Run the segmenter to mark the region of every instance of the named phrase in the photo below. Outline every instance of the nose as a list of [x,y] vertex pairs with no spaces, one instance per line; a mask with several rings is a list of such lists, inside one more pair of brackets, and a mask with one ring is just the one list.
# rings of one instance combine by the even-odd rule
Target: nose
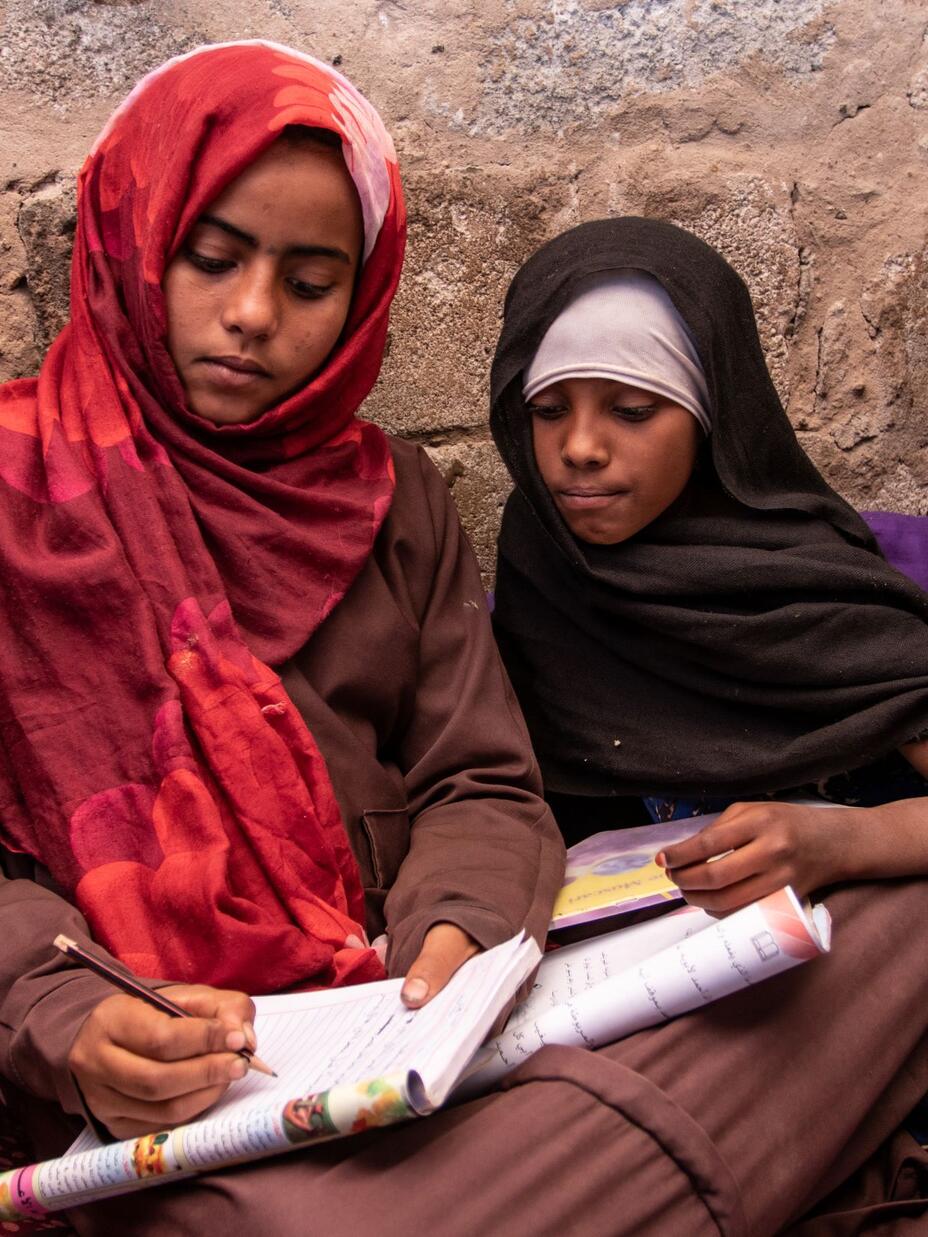
[[566,420],[561,448],[561,460],[569,467],[580,469],[596,469],[604,467],[609,461],[610,457],[609,445],[599,424],[600,418],[574,415]]
[[247,340],[271,337],[277,328],[279,311],[275,286],[269,274],[258,269],[245,266],[229,288],[221,309],[221,321],[224,328],[231,333],[243,335]]

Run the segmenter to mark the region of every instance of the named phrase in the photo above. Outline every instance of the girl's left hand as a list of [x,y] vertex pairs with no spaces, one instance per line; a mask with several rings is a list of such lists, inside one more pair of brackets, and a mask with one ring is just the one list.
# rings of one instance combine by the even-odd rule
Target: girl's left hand
[[723,812],[717,820],[692,837],[668,847],[655,858],[682,891],[688,903],[716,914],[732,912],[789,884],[801,896],[843,878],[854,831],[850,813],[858,809],[809,807],[773,801],[736,803]]
[[425,1004],[443,988],[461,965],[481,950],[477,942],[456,925],[446,922],[436,923],[426,934],[421,951],[410,967],[401,990],[401,999],[409,1008],[418,1008]]

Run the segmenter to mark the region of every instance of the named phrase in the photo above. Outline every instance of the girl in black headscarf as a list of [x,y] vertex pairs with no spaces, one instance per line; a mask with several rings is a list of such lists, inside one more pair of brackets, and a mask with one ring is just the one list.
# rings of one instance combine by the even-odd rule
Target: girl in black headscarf
[[[728,807],[716,823],[660,856],[692,904],[727,912],[790,882],[801,894],[839,880],[928,873],[928,814],[922,799],[928,765],[928,595],[885,563],[866,524],[824,481],[799,446],[766,370],[749,295],[742,281],[713,249],[686,232],[660,221],[626,218],[586,223],[548,243],[526,263],[511,285],[492,375],[492,429],[517,486],[506,507],[500,541],[495,623],[504,657],[526,713],[549,793],[572,841],[578,817],[587,831],[620,825],[632,795],[657,817]],[[879,806],[815,808],[781,797],[813,785],[834,801]],[[878,766],[881,791],[855,772]]]

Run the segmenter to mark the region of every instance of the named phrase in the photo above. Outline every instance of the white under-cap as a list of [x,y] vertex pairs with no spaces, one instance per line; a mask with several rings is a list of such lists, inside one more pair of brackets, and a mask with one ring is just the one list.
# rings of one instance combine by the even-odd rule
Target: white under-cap
[[636,268],[598,272],[580,282],[575,296],[550,326],[524,375],[523,396],[528,399],[559,380],[574,378],[602,378],[620,381],[662,396],[690,411],[708,435],[711,429],[710,404],[705,375],[687,326],[658,279]]

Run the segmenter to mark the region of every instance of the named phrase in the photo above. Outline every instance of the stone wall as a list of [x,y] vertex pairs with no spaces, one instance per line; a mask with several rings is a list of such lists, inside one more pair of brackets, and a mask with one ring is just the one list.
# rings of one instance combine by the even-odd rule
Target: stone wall
[[32,372],[66,314],[74,171],[113,105],[146,69],[203,41],[262,36],[288,42],[340,66],[379,106],[396,139],[410,207],[409,259],[394,315],[389,356],[367,412],[387,428],[426,443],[447,477],[487,570],[506,481],[486,432],[487,376],[505,286],[520,261],[543,240],[577,221],[612,213],[641,213],[671,218],[717,245],[745,277],[754,296],[770,368],[803,443],[833,484],[856,505],[928,514],[928,220],[928,11],[920,0],[473,0],[228,0],[220,6],[206,0],[9,0],[0,6],[0,378]]

